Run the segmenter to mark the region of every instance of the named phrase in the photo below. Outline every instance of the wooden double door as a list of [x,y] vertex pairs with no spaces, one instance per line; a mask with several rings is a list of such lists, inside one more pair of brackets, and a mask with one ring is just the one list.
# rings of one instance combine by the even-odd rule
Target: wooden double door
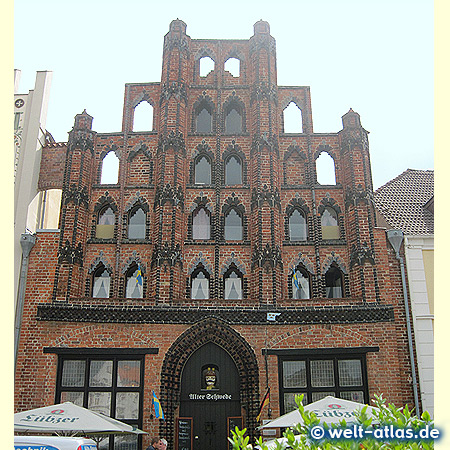
[[[185,364],[181,380],[180,417],[190,418],[192,438],[192,450],[226,450],[231,447],[227,439],[229,433],[229,428],[237,425],[243,427],[241,414],[240,395],[240,381],[238,371],[233,360],[226,350],[213,343],[207,343],[194,352]],[[181,449],[186,446],[177,446]]]

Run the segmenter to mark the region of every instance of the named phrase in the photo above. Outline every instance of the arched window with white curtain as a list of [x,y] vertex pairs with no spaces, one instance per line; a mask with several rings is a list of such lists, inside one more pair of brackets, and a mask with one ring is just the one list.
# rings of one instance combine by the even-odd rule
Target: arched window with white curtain
[[242,275],[235,269],[230,269],[224,276],[224,298],[227,300],[238,300],[243,299],[243,282]]
[[296,267],[294,272],[291,278],[293,298],[296,299],[307,299],[311,298],[310,281],[310,276],[308,272],[304,268],[300,267]]
[[93,283],[92,296],[95,298],[109,298],[110,290],[110,284],[111,278],[109,272],[103,264],[100,264],[98,268],[94,271],[93,278]]
[[127,271],[126,274],[126,298],[143,298],[143,278],[142,273],[140,267],[137,263],[133,263]]
[[209,299],[209,274],[202,268],[198,268],[192,273],[191,280],[191,299],[201,300],[204,299]]

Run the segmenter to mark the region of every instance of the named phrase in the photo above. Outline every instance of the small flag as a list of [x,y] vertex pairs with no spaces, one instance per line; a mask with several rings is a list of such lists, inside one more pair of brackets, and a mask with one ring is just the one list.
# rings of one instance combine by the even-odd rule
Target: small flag
[[164,420],[164,414],[159,400],[156,396],[153,390],[152,392],[152,396],[153,394],[152,401],[152,405],[154,408],[156,418],[160,418]]
[[260,406],[259,412],[256,418],[256,421],[259,422],[264,408],[265,408],[265,406],[269,404],[270,392],[270,388],[268,388],[266,393]]
[[298,277],[297,273],[299,272],[295,271],[293,277],[294,283],[297,289],[300,289]]
[[138,269],[136,277],[137,284],[140,286],[142,286],[143,282],[141,269],[140,265],[138,265]]

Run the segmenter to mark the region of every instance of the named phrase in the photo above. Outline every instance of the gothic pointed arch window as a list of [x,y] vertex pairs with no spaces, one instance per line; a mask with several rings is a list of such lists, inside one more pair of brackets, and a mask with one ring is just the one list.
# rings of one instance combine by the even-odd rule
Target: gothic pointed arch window
[[133,127],[133,132],[146,131],[153,131],[153,119],[154,109],[152,105],[146,101],[142,101],[134,108]]
[[342,298],[344,295],[344,279],[342,271],[333,263],[327,271],[325,275],[325,279],[326,297],[329,298]]
[[212,111],[206,105],[202,105],[197,110],[195,121],[195,131],[198,133],[212,133]]
[[195,210],[193,214],[192,225],[192,238],[195,240],[206,240],[210,239],[211,231],[211,219],[209,211],[205,207],[200,207]]
[[231,267],[224,275],[224,298],[227,300],[238,300],[243,299],[243,276],[241,272],[237,268]]
[[324,185],[336,185],[336,178],[335,163],[333,157],[326,152],[327,151],[322,151],[316,160],[316,171],[317,183]]
[[203,56],[205,57],[200,58],[199,63],[200,77],[206,77],[210,72],[214,71],[215,67],[215,63],[213,59],[212,58],[208,56]]
[[139,205],[130,211],[128,215],[128,239],[145,239],[146,235],[146,214],[143,209]]
[[98,214],[98,219],[96,229],[96,238],[103,239],[112,239],[114,236],[115,218],[115,214],[113,210],[110,205],[106,205],[102,208],[101,208]]
[[307,222],[305,213],[301,209],[295,208],[292,212],[289,217],[289,237],[290,241],[307,241]]
[[234,134],[238,134],[242,133],[243,127],[243,122],[242,113],[238,107],[232,104],[225,112],[225,134],[233,135]]
[[126,298],[143,298],[143,276],[140,267],[138,263],[134,262],[125,273],[125,278],[126,290],[125,294]]
[[331,207],[328,206],[324,208],[321,217],[321,221],[322,239],[339,239],[340,237],[339,225],[337,212]]
[[240,76],[240,60],[237,58],[231,57],[226,60],[226,61],[224,65],[224,69],[229,72],[232,76],[236,78]]
[[205,299],[209,299],[209,292],[210,276],[208,272],[204,268],[201,264],[200,266],[196,268],[193,272],[191,276],[191,299],[201,300]]
[[211,161],[206,155],[202,155],[196,158],[195,163],[194,169],[195,173],[194,181],[196,185],[211,185]]
[[224,233],[226,241],[233,240],[243,240],[243,218],[235,208],[231,208],[225,215],[225,224]]
[[93,274],[92,287],[92,297],[97,298],[109,298],[110,292],[111,277],[109,272],[101,262]]
[[306,269],[301,266],[297,266],[291,276],[291,280],[292,296],[295,299],[307,299],[311,298],[311,286],[310,275]]
[[231,155],[226,159],[225,164],[225,183],[227,186],[238,185],[242,184],[242,169],[243,165],[240,157],[236,155]]
[[295,102],[291,101],[288,105],[283,112],[283,117],[284,133],[303,133],[302,116],[302,111]]
[[119,159],[114,151],[109,151],[105,156],[102,161],[101,174],[101,179],[100,184],[118,184],[119,166]]

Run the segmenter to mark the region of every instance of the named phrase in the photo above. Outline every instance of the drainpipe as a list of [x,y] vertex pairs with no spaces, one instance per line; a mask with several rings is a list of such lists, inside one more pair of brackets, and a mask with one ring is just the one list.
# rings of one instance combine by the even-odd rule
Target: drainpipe
[[19,277],[18,295],[15,320],[15,349],[14,353],[15,359],[14,366],[16,370],[18,350],[22,320],[26,284],[29,260],[29,255],[31,250],[35,244],[37,235],[26,233],[21,234],[20,242],[22,250],[22,258],[21,269]]
[[412,381],[416,414],[420,417],[419,401],[418,396],[418,390],[415,367],[415,361],[413,348],[412,333],[411,327],[409,305],[406,281],[404,261],[399,252],[401,246],[403,241],[403,232],[400,230],[388,230],[386,233],[388,239],[396,254],[396,258],[400,263],[404,300],[406,319],[408,343],[412,370]]

